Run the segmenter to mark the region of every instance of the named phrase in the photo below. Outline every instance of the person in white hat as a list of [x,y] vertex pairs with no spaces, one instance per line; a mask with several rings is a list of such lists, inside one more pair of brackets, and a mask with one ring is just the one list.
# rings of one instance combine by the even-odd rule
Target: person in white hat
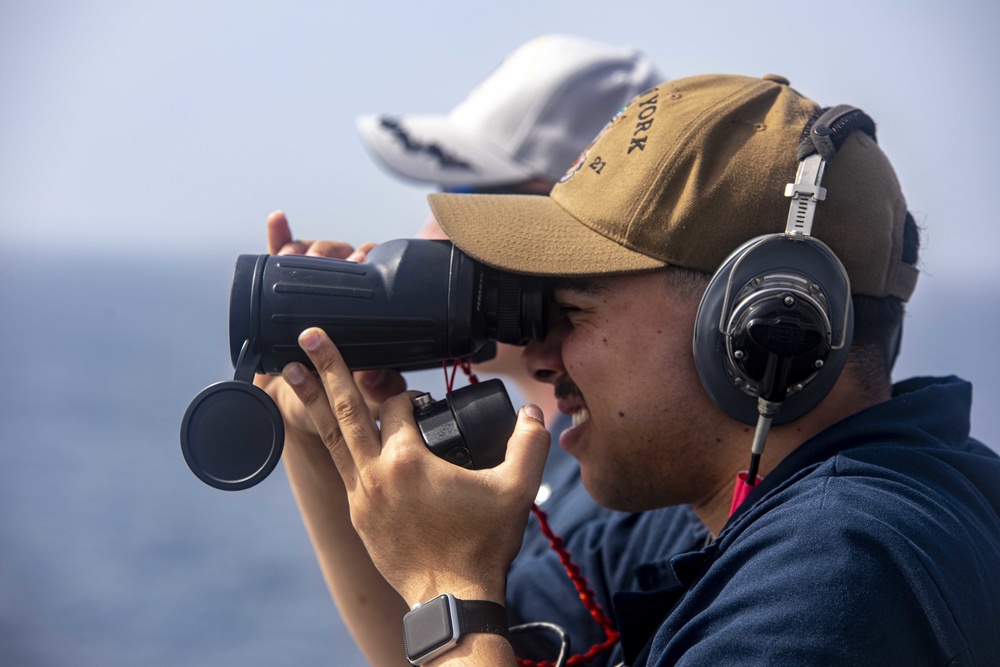
[[394,174],[447,189],[468,191],[501,190],[515,192],[525,189],[536,195],[539,188],[546,194],[598,132],[629,99],[665,80],[651,61],[636,49],[615,47],[575,37],[554,35],[538,37],[515,50],[455,108],[446,114],[361,116],[357,122],[363,141],[374,157]]

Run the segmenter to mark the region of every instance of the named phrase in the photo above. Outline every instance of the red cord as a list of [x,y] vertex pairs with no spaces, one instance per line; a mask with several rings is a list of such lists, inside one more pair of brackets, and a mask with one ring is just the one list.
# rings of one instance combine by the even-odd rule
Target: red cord
[[472,370],[471,363],[468,359],[461,359],[459,363],[463,371],[467,376],[469,380],[470,384],[475,384],[479,382],[478,378]]
[[[453,388],[457,370],[461,368],[468,378],[470,384],[475,384],[479,382],[478,377],[472,372],[471,363],[468,359],[461,359],[457,360],[443,360],[442,365],[445,376],[445,380],[446,392],[451,392]],[[449,362],[451,365],[451,370],[449,374]]]
[[[553,533],[548,523],[547,516],[537,505],[533,504],[532,511],[538,519],[542,532],[549,541],[552,549],[556,551],[571,581],[577,590],[582,602],[595,620],[604,630],[606,638],[604,642],[594,645],[584,653],[573,655],[566,660],[566,665],[577,665],[589,662],[599,655],[612,649],[619,639],[619,634],[611,621],[595,598],[586,579],[581,573],[579,567],[572,562],[571,556],[564,546],[564,541]],[[555,662],[537,662],[517,657],[517,664],[523,667],[555,667]]]
[[[576,589],[582,602],[596,622],[602,627],[605,633],[605,641],[590,647],[585,653],[572,655],[566,661],[566,665],[578,665],[589,662],[598,656],[609,651],[617,644],[620,636],[614,625],[595,598],[594,593],[577,565],[572,562],[571,555],[564,546],[564,540],[556,536],[549,525],[547,514],[534,503],[531,508],[538,520],[542,533],[549,541],[551,547],[557,554],[570,580]],[[470,362],[466,359],[452,361],[450,377],[448,370],[448,362],[442,361],[445,374],[447,392],[452,391],[456,371],[459,366],[468,377],[471,385],[477,383],[478,379],[472,371]],[[517,657],[517,664],[521,667],[555,667],[555,662],[535,661]]]

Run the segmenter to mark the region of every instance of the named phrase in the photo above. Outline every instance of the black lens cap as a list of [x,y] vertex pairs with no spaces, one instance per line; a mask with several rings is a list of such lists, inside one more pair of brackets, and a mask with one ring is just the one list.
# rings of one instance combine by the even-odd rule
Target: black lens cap
[[192,472],[206,484],[222,490],[241,490],[254,486],[270,474],[279,460],[283,449],[284,429],[280,412],[271,398],[261,389],[249,383],[230,380],[213,384],[198,394],[188,407],[183,419],[180,436],[183,455]]

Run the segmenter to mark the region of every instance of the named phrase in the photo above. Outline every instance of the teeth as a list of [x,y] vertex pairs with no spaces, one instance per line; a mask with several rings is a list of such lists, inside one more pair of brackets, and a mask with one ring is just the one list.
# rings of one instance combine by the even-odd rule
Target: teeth
[[580,425],[584,423],[589,420],[590,416],[589,411],[585,408],[581,408],[581,409],[571,414],[572,425],[575,427]]

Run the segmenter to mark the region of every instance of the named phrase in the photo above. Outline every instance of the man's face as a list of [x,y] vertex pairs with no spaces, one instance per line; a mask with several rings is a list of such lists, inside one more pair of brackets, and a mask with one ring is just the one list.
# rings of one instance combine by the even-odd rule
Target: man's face
[[522,363],[534,379],[553,384],[561,412],[573,415],[575,425],[561,434],[560,445],[579,460],[585,488],[602,506],[635,511],[664,505],[696,502],[719,487],[712,465],[725,419],[702,390],[693,361],[692,336],[698,301],[668,286],[663,272],[563,282],[554,294],[549,334],[545,341],[530,343],[523,352]]

